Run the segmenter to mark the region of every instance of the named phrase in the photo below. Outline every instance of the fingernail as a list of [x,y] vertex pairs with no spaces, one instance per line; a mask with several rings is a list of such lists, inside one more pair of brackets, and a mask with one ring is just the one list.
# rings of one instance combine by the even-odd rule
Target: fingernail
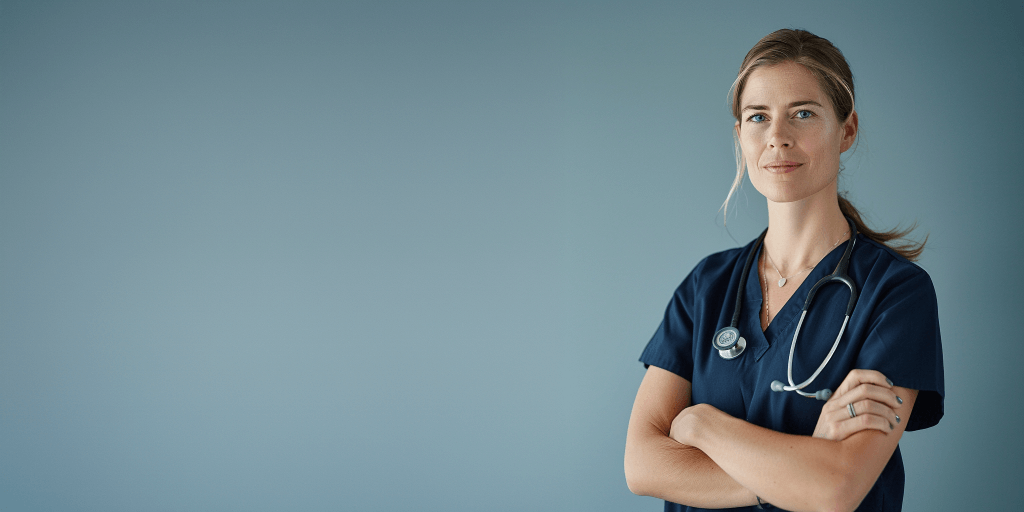
[[903,403],[902,397],[896,396],[896,401],[897,399],[898,404],[902,405]]
[[895,415],[897,423],[900,423],[901,422],[901,418],[897,415]]
[[893,384],[893,383],[890,379],[886,378],[886,383],[887,381],[888,385],[892,386]]

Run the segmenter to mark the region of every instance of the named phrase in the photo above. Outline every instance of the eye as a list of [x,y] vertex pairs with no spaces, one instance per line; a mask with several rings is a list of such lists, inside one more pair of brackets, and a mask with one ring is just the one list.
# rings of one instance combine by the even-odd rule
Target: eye
[[796,117],[802,119],[806,119],[811,117],[815,115],[814,113],[808,110],[801,110],[796,113]]
[[764,121],[766,119],[764,115],[762,114],[755,114],[749,117],[748,116],[748,121],[756,123],[760,123]]

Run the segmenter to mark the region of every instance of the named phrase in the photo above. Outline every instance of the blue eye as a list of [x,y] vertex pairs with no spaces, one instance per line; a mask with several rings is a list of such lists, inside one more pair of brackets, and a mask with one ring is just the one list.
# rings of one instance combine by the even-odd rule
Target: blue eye
[[796,116],[801,119],[805,119],[810,117],[814,115],[814,113],[808,110],[801,110],[797,112]]
[[765,116],[761,114],[754,114],[747,119],[755,123],[760,123],[764,121],[765,120]]

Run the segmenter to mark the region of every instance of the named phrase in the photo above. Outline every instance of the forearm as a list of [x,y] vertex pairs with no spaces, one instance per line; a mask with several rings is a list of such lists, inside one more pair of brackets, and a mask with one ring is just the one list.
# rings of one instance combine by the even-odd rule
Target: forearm
[[877,478],[877,473],[871,474],[872,469],[861,467],[851,447],[869,436],[885,436],[881,432],[871,431],[861,432],[844,441],[833,441],[811,437],[786,434],[760,427],[730,416],[711,407],[706,407],[699,412],[681,437],[698,448],[733,479],[765,500],[785,509],[797,511],[836,510],[851,510],[858,505]]
[[628,438],[625,461],[627,481],[631,491],[637,494],[651,496],[686,505],[707,508],[723,508],[744,506],[756,504],[755,495],[736,481],[704,453],[695,447],[680,444],[652,426],[648,426],[643,433],[636,432]]

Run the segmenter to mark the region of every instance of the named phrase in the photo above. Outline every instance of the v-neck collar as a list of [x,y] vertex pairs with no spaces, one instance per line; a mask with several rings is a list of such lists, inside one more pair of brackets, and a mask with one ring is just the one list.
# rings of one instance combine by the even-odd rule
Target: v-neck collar
[[[833,273],[849,243],[849,239],[831,250],[825,257],[821,259],[774,317],[767,330],[761,331],[760,314],[763,307],[763,289],[757,269],[752,267],[745,284],[743,311],[741,317],[742,330],[757,361],[761,358],[771,345],[790,336],[795,328],[805,301],[812,287],[821,279]],[[762,243],[751,266],[756,268],[763,247]]]

